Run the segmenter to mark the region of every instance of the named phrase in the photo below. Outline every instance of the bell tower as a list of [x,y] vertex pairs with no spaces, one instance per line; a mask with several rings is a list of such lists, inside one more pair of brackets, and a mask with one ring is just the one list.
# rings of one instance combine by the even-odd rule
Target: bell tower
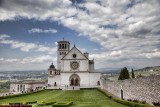
[[59,71],[61,68],[61,59],[68,53],[70,49],[70,45],[69,41],[64,41],[64,38],[63,41],[58,41],[57,44],[58,42],[57,53],[57,67]]

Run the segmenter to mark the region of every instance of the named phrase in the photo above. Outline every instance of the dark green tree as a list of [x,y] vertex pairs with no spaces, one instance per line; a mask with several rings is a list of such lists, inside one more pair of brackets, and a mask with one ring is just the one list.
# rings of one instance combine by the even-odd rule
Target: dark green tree
[[134,73],[133,68],[131,74],[132,72],[132,78],[136,78],[135,77]]
[[130,79],[128,78],[130,78],[128,69],[125,67],[122,69],[121,70],[118,80]]

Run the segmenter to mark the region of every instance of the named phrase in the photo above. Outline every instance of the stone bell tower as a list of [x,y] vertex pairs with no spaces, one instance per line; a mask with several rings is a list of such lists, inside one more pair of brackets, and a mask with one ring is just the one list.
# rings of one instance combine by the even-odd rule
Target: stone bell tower
[[61,59],[68,53],[70,49],[70,45],[69,41],[63,41],[65,40],[61,41],[56,42],[58,43],[57,52],[57,69],[60,70],[61,70]]

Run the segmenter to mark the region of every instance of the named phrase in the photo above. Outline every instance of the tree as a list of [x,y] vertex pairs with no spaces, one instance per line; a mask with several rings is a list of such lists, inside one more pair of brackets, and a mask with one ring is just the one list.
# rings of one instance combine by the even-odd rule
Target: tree
[[118,80],[130,79],[128,78],[130,78],[128,69],[125,67],[122,69],[121,70]]
[[135,78],[134,72],[132,68],[132,78]]

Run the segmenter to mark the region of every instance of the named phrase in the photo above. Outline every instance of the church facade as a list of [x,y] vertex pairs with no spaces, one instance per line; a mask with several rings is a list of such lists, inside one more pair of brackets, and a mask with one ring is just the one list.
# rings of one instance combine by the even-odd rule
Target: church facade
[[85,52],[86,53],[83,53],[74,45],[71,50],[69,41],[58,41],[57,52],[57,70],[55,67],[52,62],[48,70],[48,87],[56,88],[60,88],[62,89],[68,87],[73,87],[90,88],[99,87],[100,85],[100,81],[101,73],[97,72],[94,71],[94,60],[89,60],[89,53]]
[[69,90],[75,88],[73,89],[88,88],[93,88],[100,87],[100,81],[101,73],[97,72],[94,71],[94,60],[89,60],[89,53],[85,52],[86,53],[83,53],[74,45],[71,50],[70,47],[70,43],[67,41],[62,40],[64,41],[58,41],[57,52],[57,67],[56,69],[52,62],[48,70],[48,82],[44,81],[23,81],[11,82],[10,85],[10,92],[16,93],[27,92],[33,90],[33,91],[41,88],[54,89],[63,89],[63,90],[67,89]]

